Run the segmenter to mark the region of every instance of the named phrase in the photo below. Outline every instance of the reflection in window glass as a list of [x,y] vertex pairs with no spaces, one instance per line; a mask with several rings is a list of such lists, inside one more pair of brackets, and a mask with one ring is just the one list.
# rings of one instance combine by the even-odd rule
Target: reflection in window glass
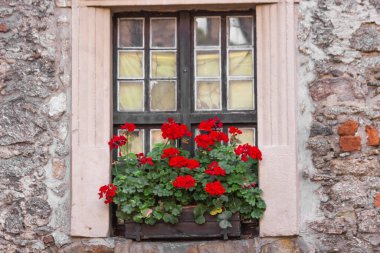
[[177,69],[176,60],[176,54],[175,52],[167,51],[152,51],[151,54],[151,77],[154,78],[175,78],[177,74],[176,69]]
[[196,40],[196,46],[219,46],[220,44],[220,18],[218,17],[197,17],[195,18]]
[[176,19],[174,18],[155,18],[151,19],[151,46],[154,47],[175,47],[176,41]]
[[120,51],[119,54],[119,60],[118,64],[119,72],[118,70],[119,76],[119,78],[143,78],[144,76],[143,55],[144,55],[143,51]]
[[176,82],[174,81],[151,81],[150,84],[150,96],[151,102],[150,100],[151,110],[154,111],[175,111],[176,109]]
[[220,75],[220,55],[219,51],[197,51],[196,54],[196,77],[219,77]]
[[231,110],[250,110],[254,109],[253,88],[253,81],[251,80],[230,80],[229,82],[228,93],[228,109]]
[[129,19],[119,19],[119,47],[143,47],[143,32],[144,26],[143,24],[144,20],[142,19],[131,19],[127,18]]
[[[242,128],[238,127],[242,132],[242,134],[240,135],[238,135],[238,144],[245,144],[247,143],[251,145],[256,145],[255,142],[255,129],[253,128]],[[229,138],[231,138],[231,134],[229,134]]]
[[[130,134],[130,135],[128,139],[128,143],[122,147],[121,146],[121,151],[122,155],[124,155],[131,152],[136,154],[145,152],[144,151],[144,130],[140,129],[137,129],[133,132],[128,134]],[[118,133],[119,135],[123,134],[124,131],[123,130],[119,130]]]
[[228,20],[228,45],[233,46],[248,46],[252,45],[252,33],[253,21],[252,17],[229,17]]
[[164,143],[164,139],[163,139],[161,130],[159,129],[151,129],[150,132],[150,148],[152,151],[152,147],[153,148],[155,144],[160,143]]
[[144,100],[143,93],[143,89],[144,87],[143,82],[139,81],[134,82],[132,81],[120,81],[119,83],[118,96],[118,110],[121,111],[143,111],[143,104]]
[[196,110],[211,110],[220,109],[220,82],[218,81],[198,81],[197,83],[196,94]]
[[229,75],[232,76],[252,76],[253,74],[253,67],[252,50],[232,50],[228,52],[229,68]]

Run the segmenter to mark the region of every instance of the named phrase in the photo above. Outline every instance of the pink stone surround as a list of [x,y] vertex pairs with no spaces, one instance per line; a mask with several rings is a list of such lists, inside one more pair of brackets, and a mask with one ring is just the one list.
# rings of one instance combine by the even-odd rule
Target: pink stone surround
[[[72,57],[73,61],[72,100],[72,183],[71,235],[86,237],[108,237],[110,229],[110,219],[109,208],[96,198],[98,187],[109,182],[111,165],[107,142],[112,132],[112,76],[111,65],[112,59],[111,36],[111,8],[134,6],[150,6],[171,5],[175,8],[179,5],[209,6],[215,4],[231,4],[231,0],[122,0],[72,0]],[[258,144],[263,153],[264,158],[260,166],[260,183],[267,205],[266,213],[260,224],[260,236],[284,236],[297,235],[299,231],[299,181],[296,163],[296,61],[296,22],[297,0],[237,0],[233,4],[247,4],[256,7],[257,23],[257,54]]]

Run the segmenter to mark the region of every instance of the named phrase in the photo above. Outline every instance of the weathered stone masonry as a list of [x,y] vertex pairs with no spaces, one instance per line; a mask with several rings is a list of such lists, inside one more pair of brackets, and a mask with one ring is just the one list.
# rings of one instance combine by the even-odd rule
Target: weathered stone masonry
[[237,252],[380,252],[380,151],[379,140],[380,118],[380,1],[374,0],[301,0],[299,6],[299,30],[298,34],[299,62],[298,98],[299,108],[298,144],[299,168],[302,177],[301,230],[300,239],[292,238],[254,239],[227,244],[218,242],[181,244],[159,243],[140,244],[114,238],[81,240],[69,237],[70,211],[70,144],[71,42],[71,12],[69,0],[1,0],[0,5],[0,252],[182,252],[211,252],[216,249],[231,253],[231,247]]

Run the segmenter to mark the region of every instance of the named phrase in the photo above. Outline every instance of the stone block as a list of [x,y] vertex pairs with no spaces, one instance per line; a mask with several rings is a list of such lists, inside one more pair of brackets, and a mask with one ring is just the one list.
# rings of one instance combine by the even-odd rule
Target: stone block
[[357,122],[353,120],[349,120],[340,125],[340,127],[338,129],[338,134],[341,136],[354,136],[357,131],[359,125],[358,122]]
[[0,23],[0,32],[4,32],[2,33],[7,32],[7,27],[5,23]]
[[374,199],[374,206],[377,207],[375,208],[380,207],[380,193],[376,193],[378,194],[375,194]]
[[66,169],[65,160],[56,158],[55,157],[52,161],[52,170],[53,168],[52,174],[55,179],[59,179],[60,180],[64,179],[66,173]]
[[379,133],[378,129],[373,126],[369,125],[367,125],[365,129],[365,130],[367,134],[367,145],[372,146],[379,146],[380,142]]
[[341,136],[340,139],[340,145],[341,151],[348,152],[356,151],[360,151],[361,149],[361,138],[358,136]]

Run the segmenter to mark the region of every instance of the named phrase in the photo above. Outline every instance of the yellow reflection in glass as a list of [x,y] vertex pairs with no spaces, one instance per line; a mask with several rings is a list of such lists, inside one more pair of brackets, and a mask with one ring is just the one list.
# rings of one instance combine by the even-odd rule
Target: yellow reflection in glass
[[143,78],[143,51],[120,51],[119,54],[119,61],[118,65],[119,69],[119,77],[122,78]]
[[[125,144],[122,148],[121,146],[121,151],[122,155],[124,155],[128,153],[143,153],[144,151],[144,130],[135,130],[134,132],[130,133],[129,132],[128,142],[126,146]],[[121,133],[122,135],[124,131],[120,130],[119,131],[119,136]]]
[[174,52],[162,51],[153,51],[151,57],[151,77],[156,78],[175,78],[177,74],[176,73],[176,53]]
[[219,66],[220,58],[219,51],[197,51],[196,56],[196,76],[199,77],[219,77],[220,75],[220,64]]
[[176,82],[174,81],[151,81],[150,86],[151,84],[150,91],[150,95],[151,103],[150,101],[151,109],[151,110],[156,111],[175,111],[176,109],[176,86],[175,88]]
[[252,51],[248,50],[235,50],[233,51],[229,51],[229,56],[228,54],[229,62],[229,70],[228,72],[230,76],[252,76],[253,74],[253,68]]
[[143,111],[143,101],[144,103],[143,94],[143,82],[120,82],[119,85],[119,107],[118,105],[119,111]]
[[220,109],[220,82],[218,81],[198,81],[197,84],[197,93],[196,110],[201,110]]
[[150,132],[150,149],[153,149],[154,145],[158,143],[163,143],[164,141],[163,136],[162,138],[162,133],[160,129],[151,129]]
[[[255,129],[253,128],[239,128],[242,132],[242,134],[237,136],[238,140],[238,144],[245,144],[247,143],[251,145],[256,145],[255,142]],[[229,134],[230,139],[231,138],[231,134]]]
[[233,110],[243,110],[254,109],[253,87],[253,81],[251,80],[236,80],[232,81],[229,81],[228,98],[228,109]]

